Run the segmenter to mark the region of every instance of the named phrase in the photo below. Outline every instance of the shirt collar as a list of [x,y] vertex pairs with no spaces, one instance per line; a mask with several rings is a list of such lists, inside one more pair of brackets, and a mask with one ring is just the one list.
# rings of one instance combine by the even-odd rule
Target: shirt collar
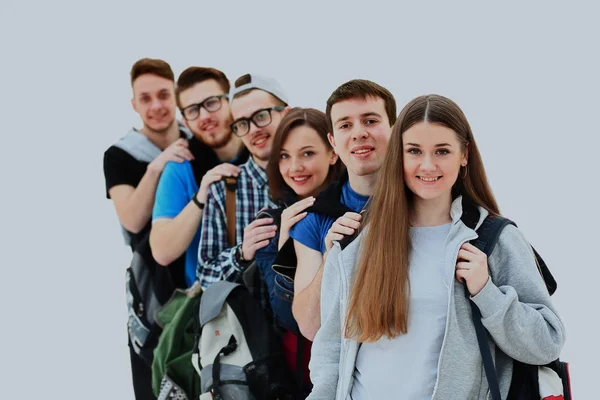
[[259,167],[254,160],[252,156],[249,156],[248,160],[246,164],[248,174],[252,180],[256,182],[258,186],[262,189],[267,184],[267,180],[266,171]]

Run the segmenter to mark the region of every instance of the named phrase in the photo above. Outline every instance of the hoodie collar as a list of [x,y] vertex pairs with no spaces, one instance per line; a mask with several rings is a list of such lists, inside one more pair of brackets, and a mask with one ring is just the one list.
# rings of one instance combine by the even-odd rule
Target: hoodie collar
[[[463,196],[459,196],[455,199],[454,199],[451,205],[450,214],[453,225],[459,222],[463,216]],[[474,230],[478,229],[490,213],[484,208],[476,205],[475,206],[479,212],[479,216]]]

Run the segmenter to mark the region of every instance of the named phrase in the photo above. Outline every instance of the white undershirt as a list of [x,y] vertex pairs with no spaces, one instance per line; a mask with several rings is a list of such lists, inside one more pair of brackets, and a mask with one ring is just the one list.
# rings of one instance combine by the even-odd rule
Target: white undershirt
[[451,224],[438,226],[410,228],[412,247],[409,276],[411,292],[407,334],[398,336],[390,340],[386,336],[374,343],[363,343],[358,352],[354,374],[354,382],[351,394],[352,400],[381,399],[401,399],[418,400],[431,399],[437,376],[437,369],[446,323],[449,288],[444,282],[444,254],[445,244]]

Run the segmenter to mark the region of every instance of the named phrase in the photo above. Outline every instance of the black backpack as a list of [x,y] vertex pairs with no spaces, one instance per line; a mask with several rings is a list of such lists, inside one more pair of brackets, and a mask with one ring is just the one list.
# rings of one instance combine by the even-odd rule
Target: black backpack
[[[153,351],[157,344],[162,329],[157,323],[155,319],[157,313],[163,305],[167,303],[177,286],[174,278],[171,274],[171,268],[178,268],[183,266],[183,256],[176,260],[168,267],[160,266],[153,257],[149,244],[150,230],[147,230],[134,250],[132,260],[126,272],[126,295],[128,314],[128,330],[131,346],[136,354],[151,367],[153,359]],[[150,163],[162,152],[156,145],[134,128],[115,145],[126,152],[138,161]],[[178,121],[182,137],[192,138],[192,134]],[[123,227],[123,233],[127,242],[131,239],[128,233]]]
[[155,319],[157,313],[168,301],[176,288],[169,269],[158,264],[152,256],[149,243],[149,231],[134,251],[130,266],[126,271],[126,294],[128,313],[128,331],[131,345],[136,354],[150,366],[152,365],[154,348],[156,347],[162,329],[157,323]]
[[[507,400],[537,400],[541,398],[539,385],[540,367],[547,367],[554,371],[562,381],[564,400],[571,400],[571,391],[568,364],[558,360],[544,366],[528,365],[513,359],[513,371],[511,383]],[[496,373],[487,339],[485,329],[481,321],[481,314],[474,302],[470,301],[473,321],[475,327],[478,343],[482,356],[486,375],[493,400],[501,400],[500,392]],[[490,257],[503,229],[509,225],[517,226],[512,220],[498,216],[488,216],[477,230],[478,238],[470,242]],[[468,227],[474,230],[479,218],[479,209],[464,196],[462,201],[463,209],[462,222]],[[546,264],[536,250],[532,248],[535,256],[539,271],[545,282],[550,296],[557,290],[557,284]],[[465,296],[470,300],[470,295],[465,284]]]
[[268,320],[262,308],[245,287],[239,284],[225,281],[212,283],[204,292],[200,300],[198,312],[194,315],[196,336],[192,353],[192,362],[200,377],[201,399],[208,398],[223,400],[295,400],[300,398],[300,392],[287,366],[281,351],[281,343]]

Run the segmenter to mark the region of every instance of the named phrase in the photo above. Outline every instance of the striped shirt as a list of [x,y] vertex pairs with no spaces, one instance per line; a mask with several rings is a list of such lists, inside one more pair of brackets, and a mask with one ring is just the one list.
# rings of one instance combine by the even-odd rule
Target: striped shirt
[[[222,280],[240,282],[243,269],[235,259],[236,246],[242,243],[244,230],[255,218],[256,213],[263,208],[276,206],[269,198],[266,172],[257,165],[250,156],[248,161],[240,167],[240,172],[237,179],[236,204],[236,243],[228,243],[225,206],[225,181],[214,182],[210,187],[202,220],[199,246],[197,276],[202,288],[206,289],[211,283]],[[264,282],[261,286],[260,301],[263,308],[268,307],[268,294]]]

